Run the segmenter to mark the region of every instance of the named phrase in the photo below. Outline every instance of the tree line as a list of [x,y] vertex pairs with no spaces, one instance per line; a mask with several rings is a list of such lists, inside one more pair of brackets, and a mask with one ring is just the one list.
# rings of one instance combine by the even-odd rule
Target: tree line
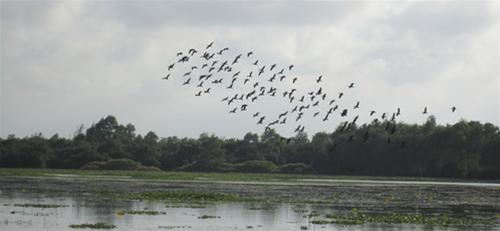
[[107,165],[111,168],[120,168],[119,161],[135,163],[147,169],[158,169],[170,171],[276,172],[355,175],[444,177],[495,179],[500,178],[500,132],[498,127],[490,123],[463,120],[451,125],[438,125],[431,115],[423,125],[398,123],[396,132],[388,130],[386,122],[375,121],[370,124],[355,126],[344,132],[340,127],[331,133],[321,132],[314,134],[311,139],[303,131],[290,138],[283,137],[272,129],[264,131],[262,134],[248,133],[242,138],[222,138],[204,133],[197,138],[181,138],[174,136],[160,138],[153,131],[143,135],[137,135],[133,124],[120,125],[114,116],[107,116],[87,129],[80,128],[73,138],[64,138],[56,135],[46,139],[41,133],[19,139],[12,135],[0,139],[0,167],[27,168],[97,169]]

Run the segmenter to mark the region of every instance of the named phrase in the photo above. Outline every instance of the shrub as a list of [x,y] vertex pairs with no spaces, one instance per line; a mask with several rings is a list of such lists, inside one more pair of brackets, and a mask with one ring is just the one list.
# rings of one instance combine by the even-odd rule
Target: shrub
[[107,170],[136,170],[141,164],[138,162],[128,159],[111,159],[104,163],[104,164],[102,167],[102,169]]
[[281,166],[280,171],[280,172],[285,173],[294,173],[298,174],[309,173],[313,173],[313,168],[309,165],[302,163],[291,163]]
[[278,168],[274,163],[270,161],[250,160],[251,161],[247,161],[240,163],[234,164],[234,170],[237,172],[261,173],[264,173],[275,172]]
[[81,167],[80,169],[87,170],[129,170],[152,171],[161,171],[159,168],[151,166],[145,166],[138,162],[128,159],[111,159],[105,162],[100,161],[96,161],[90,162]]
[[85,170],[101,170],[103,166],[106,163],[103,161],[93,161],[91,162],[90,162],[81,167],[80,169]]

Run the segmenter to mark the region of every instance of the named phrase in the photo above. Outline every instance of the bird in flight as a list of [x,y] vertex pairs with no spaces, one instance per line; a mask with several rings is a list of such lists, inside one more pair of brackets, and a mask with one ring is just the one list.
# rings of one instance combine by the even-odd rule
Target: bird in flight
[[175,64],[174,62],[173,64],[169,65],[168,68],[169,72],[172,68],[173,70],[173,68]]
[[317,83],[320,83],[322,80],[322,75],[320,75],[316,80]]
[[358,100],[356,104],[354,107],[354,109],[360,108],[359,107],[360,102]]

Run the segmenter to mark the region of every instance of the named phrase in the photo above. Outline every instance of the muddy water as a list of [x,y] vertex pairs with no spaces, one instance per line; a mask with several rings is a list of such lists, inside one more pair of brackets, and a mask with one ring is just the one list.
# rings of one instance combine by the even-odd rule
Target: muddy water
[[[116,230],[229,230],[299,230],[304,229],[313,230],[443,230],[443,228],[414,225],[371,225],[343,226],[330,224],[326,225],[316,225],[310,223],[313,218],[306,216],[312,212],[317,213],[323,216],[336,211],[328,206],[316,206],[304,204],[282,203],[214,203],[200,204],[160,202],[120,201],[107,198],[98,198],[94,195],[60,196],[43,193],[34,193],[8,190],[0,193],[0,230],[18,231],[29,230],[79,230],[70,228],[69,225],[75,224],[103,222],[116,225]],[[165,212],[159,215],[132,215],[118,212],[132,210]],[[452,227],[444,230],[497,230],[499,227]],[[44,208],[22,207],[18,204],[48,204],[64,206],[56,208]],[[201,219],[203,215],[214,216],[206,219]]]

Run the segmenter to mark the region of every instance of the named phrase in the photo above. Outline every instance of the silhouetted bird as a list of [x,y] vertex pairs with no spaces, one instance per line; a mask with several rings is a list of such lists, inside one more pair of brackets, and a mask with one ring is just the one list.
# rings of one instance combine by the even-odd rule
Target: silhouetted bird
[[301,128],[301,125],[297,125],[299,126],[295,129],[295,132],[299,132]]
[[318,83],[322,81],[322,76],[323,75],[319,76],[316,80],[317,84]]
[[298,79],[296,76],[294,79],[293,77],[292,84],[294,84]]
[[400,108],[398,106],[396,116],[399,116],[400,114]]
[[213,42],[209,43],[206,47],[206,49],[209,49],[211,47],[213,47],[211,46],[215,43]]
[[249,57],[254,53],[251,51],[247,53],[247,57]]
[[264,116],[260,118],[257,124],[262,124],[265,118],[265,116]]
[[354,109],[360,108],[359,107],[360,102],[358,100],[356,104],[354,107]]
[[264,73],[265,65],[263,66],[262,67],[259,71],[258,76],[259,76]]
[[271,64],[270,71],[271,71],[275,68],[277,64],[273,64],[272,66]]
[[252,64],[254,65],[258,65],[258,60],[257,60]]
[[423,114],[427,114],[427,107],[424,107],[424,109]]
[[377,111],[373,110],[370,112],[370,116],[374,116],[372,115],[376,113],[376,112]]
[[207,88],[204,92],[206,94],[210,93],[211,88]]
[[340,91],[338,98],[340,99],[344,94],[341,92]]
[[187,79],[183,84],[184,85],[186,85],[190,83],[191,78]]
[[452,112],[452,113],[456,111],[456,107],[454,106],[451,108]]
[[253,114],[253,117],[255,117],[259,116],[260,112],[256,112],[258,113]]
[[295,65],[289,65],[288,69],[291,70],[294,66]]
[[168,80],[168,78],[169,78],[171,74],[169,73],[164,77],[161,79]]
[[235,57],[234,61],[231,63],[233,64],[237,63],[242,54],[239,54],[239,55]]
[[200,91],[196,94],[194,95],[196,96],[201,96],[202,91]]
[[177,56],[182,56],[183,54],[183,52],[179,52],[178,51]]
[[354,87],[354,83],[349,83],[351,84],[347,87],[352,88]]
[[327,121],[328,119],[329,114],[327,113],[323,119],[323,121]]
[[237,107],[234,108],[234,109],[229,112],[230,113],[236,113]]
[[188,55],[189,53],[192,57],[196,52],[197,54],[197,50],[196,50],[192,48],[190,50],[189,48]]
[[175,64],[174,62],[173,64],[169,65],[168,68],[169,72],[172,68],[173,70],[173,68]]
[[247,104],[243,104],[242,106],[241,104],[241,111],[246,111],[246,109],[248,105]]
[[341,114],[342,117],[348,116],[347,115],[348,110],[346,109],[344,109]]

